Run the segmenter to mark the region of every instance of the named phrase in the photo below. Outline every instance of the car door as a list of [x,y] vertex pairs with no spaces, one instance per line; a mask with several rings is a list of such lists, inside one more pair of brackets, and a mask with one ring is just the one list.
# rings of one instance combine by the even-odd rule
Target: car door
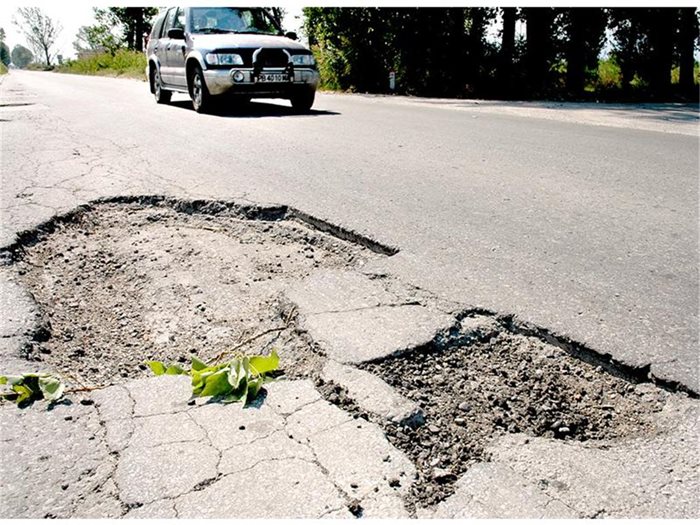
[[[185,88],[187,84],[185,65],[186,49],[186,39],[176,39],[170,38],[166,47],[167,53],[167,62],[172,81],[172,85]],[[172,28],[182,29],[184,34],[185,26],[185,12],[183,8],[176,8],[172,24]]]
[[160,69],[162,82],[167,85],[174,85],[172,70],[169,64],[169,57],[171,45],[171,40],[168,36],[168,32],[174,25],[177,8],[170,8],[166,14],[161,36],[158,43],[158,51],[157,56],[160,63]]

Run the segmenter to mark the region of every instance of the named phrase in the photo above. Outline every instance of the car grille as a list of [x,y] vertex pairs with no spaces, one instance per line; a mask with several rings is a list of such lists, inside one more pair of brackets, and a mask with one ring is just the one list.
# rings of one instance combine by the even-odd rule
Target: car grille
[[[260,69],[265,68],[287,68],[289,59],[284,49],[269,49],[261,48],[256,57],[256,63],[253,62],[253,55],[259,50],[256,48],[221,48],[216,50],[219,53],[232,53],[239,54],[242,58],[244,67],[255,67]],[[221,66],[210,66],[214,68],[230,69],[231,65],[223,65]]]
[[257,54],[255,63],[253,65],[260,68],[283,68],[288,66],[289,58],[283,49],[267,49],[261,48]]

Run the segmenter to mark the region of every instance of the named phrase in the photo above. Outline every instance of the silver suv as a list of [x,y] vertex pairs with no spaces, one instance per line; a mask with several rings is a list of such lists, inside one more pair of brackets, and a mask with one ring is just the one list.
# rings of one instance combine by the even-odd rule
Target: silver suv
[[230,94],[243,101],[253,98],[288,98],[295,110],[308,111],[313,104],[319,77],[314,58],[309,49],[297,42],[295,33],[284,33],[273,17],[263,8],[195,7],[186,8],[175,7],[162,10],[154,23],[146,49],[148,60],[147,72],[150,88],[158,103],[169,103],[173,91],[188,93],[197,112],[210,111],[219,95]]

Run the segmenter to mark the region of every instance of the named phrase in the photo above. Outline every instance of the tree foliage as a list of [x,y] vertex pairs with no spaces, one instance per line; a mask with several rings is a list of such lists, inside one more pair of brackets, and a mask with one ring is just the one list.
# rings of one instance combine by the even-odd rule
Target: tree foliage
[[[152,7],[110,7],[107,10],[113,17],[120,24],[123,42],[129,50],[143,51],[144,36],[150,32],[152,19],[158,12],[158,8]],[[105,15],[101,9],[95,9],[97,16]]]
[[50,17],[37,7],[18,7],[13,23],[23,32],[25,37],[34,50],[36,56],[42,56],[46,66],[50,67],[55,56],[53,49],[57,39],[62,30],[61,24]]
[[8,67],[11,62],[11,56],[9,48],[4,41],[0,41],[0,62]]
[[[671,69],[680,66],[684,93],[693,92],[693,54],[698,38],[697,12],[693,9],[663,8],[614,9],[610,8],[326,8],[304,8],[304,31],[317,58],[324,86],[334,89],[369,92],[389,92],[389,73],[394,71],[399,93],[432,96],[524,97],[528,98],[559,97],[583,98],[602,86],[599,75],[603,49],[612,50],[609,66],[615,65],[622,77],[619,83],[608,82],[604,91],[595,95],[629,96],[631,91],[640,96],[668,97],[672,94]],[[501,27],[499,38],[493,39],[494,27]]]
[[107,52],[113,56],[122,45],[122,38],[117,31],[120,26],[120,23],[116,16],[109,10],[105,9],[93,8],[96,23],[92,25],[80,27],[73,45],[75,49],[78,53],[91,52]]
[[25,68],[28,65],[34,60],[34,55],[30,50],[23,46],[18,44],[13,47],[11,54],[11,58],[12,64],[21,69]]

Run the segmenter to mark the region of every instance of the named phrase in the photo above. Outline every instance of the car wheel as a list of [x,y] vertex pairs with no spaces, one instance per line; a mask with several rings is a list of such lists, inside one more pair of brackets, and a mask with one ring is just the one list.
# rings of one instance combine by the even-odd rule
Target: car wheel
[[305,112],[309,111],[313,105],[315,97],[315,90],[307,90],[295,94],[291,96],[290,101],[292,106],[296,111]]
[[166,104],[170,102],[172,94],[172,92],[165,90],[162,86],[162,81],[159,70],[156,66],[152,66],[151,75],[153,83],[153,91],[156,102],[160,104]]
[[213,105],[212,97],[207,88],[201,67],[195,66],[192,72],[190,82],[190,92],[193,105],[196,112],[201,113],[205,113],[211,110]]

